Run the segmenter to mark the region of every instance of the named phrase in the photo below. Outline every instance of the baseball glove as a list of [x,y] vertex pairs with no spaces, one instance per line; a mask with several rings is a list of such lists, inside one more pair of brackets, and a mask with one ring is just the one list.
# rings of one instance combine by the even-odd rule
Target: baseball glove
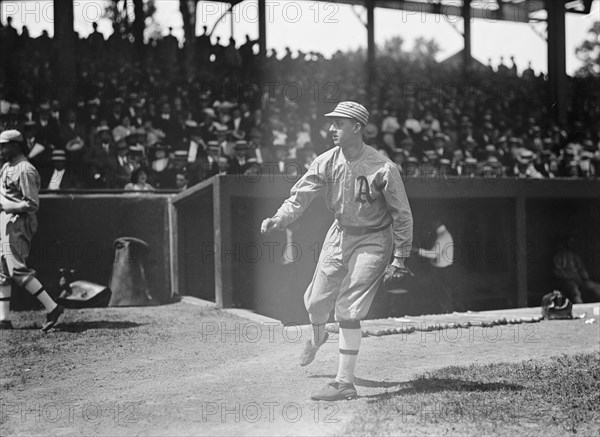
[[386,269],[383,280],[385,289],[388,290],[394,290],[403,288],[404,282],[405,284],[407,278],[413,277],[414,275],[408,268],[404,267],[397,267],[390,264]]

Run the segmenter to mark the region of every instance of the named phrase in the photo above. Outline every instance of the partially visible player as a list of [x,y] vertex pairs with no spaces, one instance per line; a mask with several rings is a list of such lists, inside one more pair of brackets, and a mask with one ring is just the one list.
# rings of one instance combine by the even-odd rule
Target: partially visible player
[[312,399],[331,401],[356,398],[357,394],[354,384],[354,372],[361,341],[361,321],[367,314],[393,254],[393,264],[396,268],[390,270],[392,276],[399,277],[407,273],[403,261],[409,256],[412,239],[412,215],[398,167],[390,160],[363,142],[362,135],[370,113],[361,105],[354,102],[340,102],[334,111],[326,115],[331,121],[330,131],[335,147],[315,158],[308,170],[292,189],[291,194],[272,218],[264,219],[260,232],[267,234],[274,230],[282,230],[299,218],[319,192],[324,192],[327,207],[335,214],[335,220],[327,234],[312,281],[305,294],[304,299],[312,326],[313,334],[301,354],[300,365],[304,366],[312,363],[319,347],[325,343],[328,337],[325,327],[331,312],[335,308],[335,319],[339,324],[339,366],[336,378],[322,390],[312,395]]
[[35,271],[27,267],[26,262],[30,248],[31,240],[37,229],[36,213],[39,207],[40,174],[25,156],[26,146],[20,131],[8,130],[0,133],[0,153],[5,163],[0,171],[0,329],[12,329],[9,307],[11,292],[11,281],[26,289],[41,302],[48,312],[46,320],[41,329],[46,332],[54,326],[65,309],[56,303],[48,294],[41,283],[35,277]]
[[426,283],[433,295],[428,297],[428,301],[433,301],[437,303],[436,311],[442,313],[448,313],[454,311],[462,311],[463,307],[461,303],[457,301],[455,294],[452,276],[453,276],[454,250],[455,246],[453,236],[442,221],[438,219],[432,219],[430,227],[435,234],[436,239],[432,245],[431,249],[419,248],[413,247],[412,251],[421,257],[428,260],[432,268],[426,276]]

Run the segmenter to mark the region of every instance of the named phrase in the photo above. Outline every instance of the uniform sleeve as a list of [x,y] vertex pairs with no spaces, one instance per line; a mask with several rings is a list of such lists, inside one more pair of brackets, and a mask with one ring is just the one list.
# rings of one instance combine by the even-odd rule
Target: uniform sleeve
[[320,174],[320,169],[324,166],[320,166],[317,162],[313,162],[306,173],[298,180],[291,190],[290,197],[284,201],[282,205],[278,210],[274,217],[279,217],[282,221],[282,226],[286,227],[299,218],[324,186],[324,175]]
[[394,246],[394,257],[401,258],[409,258],[413,235],[413,220],[411,210],[400,173],[396,165],[386,164],[386,169],[383,178],[383,188],[382,192],[388,206],[389,211],[393,219]]
[[34,213],[38,211],[39,207],[39,201],[40,179],[39,173],[33,168],[28,168],[21,173],[19,178],[20,186],[23,197],[22,203],[21,201],[17,213]]

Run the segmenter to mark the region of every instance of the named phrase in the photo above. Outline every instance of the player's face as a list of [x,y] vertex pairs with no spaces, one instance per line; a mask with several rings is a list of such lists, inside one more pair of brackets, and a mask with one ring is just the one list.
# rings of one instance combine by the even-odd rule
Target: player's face
[[359,124],[352,119],[339,117],[333,117],[331,123],[329,131],[335,146],[341,146],[348,142],[351,137],[355,136],[360,129]]
[[3,160],[8,161],[12,159],[17,156],[17,146],[12,143],[8,142],[10,143],[2,143],[0,146],[0,154]]

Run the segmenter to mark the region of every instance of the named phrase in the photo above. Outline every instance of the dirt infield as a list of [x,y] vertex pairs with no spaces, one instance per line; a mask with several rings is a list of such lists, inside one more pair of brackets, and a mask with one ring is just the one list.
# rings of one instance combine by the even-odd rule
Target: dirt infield
[[370,401],[402,390],[403,385],[420,374],[449,366],[477,363],[518,362],[529,358],[550,359],[555,355],[597,351],[600,338],[598,316],[592,316],[592,305],[576,306],[574,312],[597,318],[595,324],[585,324],[584,320],[546,321],[529,325],[509,325],[364,338],[357,368],[359,400],[327,404],[310,401],[309,394],[334,377],[337,369],[337,336],[333,335],[310,366],[301,369],[296,362],[299,348],[310,337],[307,329],[249,320],[227,313],[182,302],[159,307],[69,311],[55,331],[45,336],[38,329],[43,316],[41,312],[16,312],[13,322],[18,329],[1,333],[0,435],[339,435]]

